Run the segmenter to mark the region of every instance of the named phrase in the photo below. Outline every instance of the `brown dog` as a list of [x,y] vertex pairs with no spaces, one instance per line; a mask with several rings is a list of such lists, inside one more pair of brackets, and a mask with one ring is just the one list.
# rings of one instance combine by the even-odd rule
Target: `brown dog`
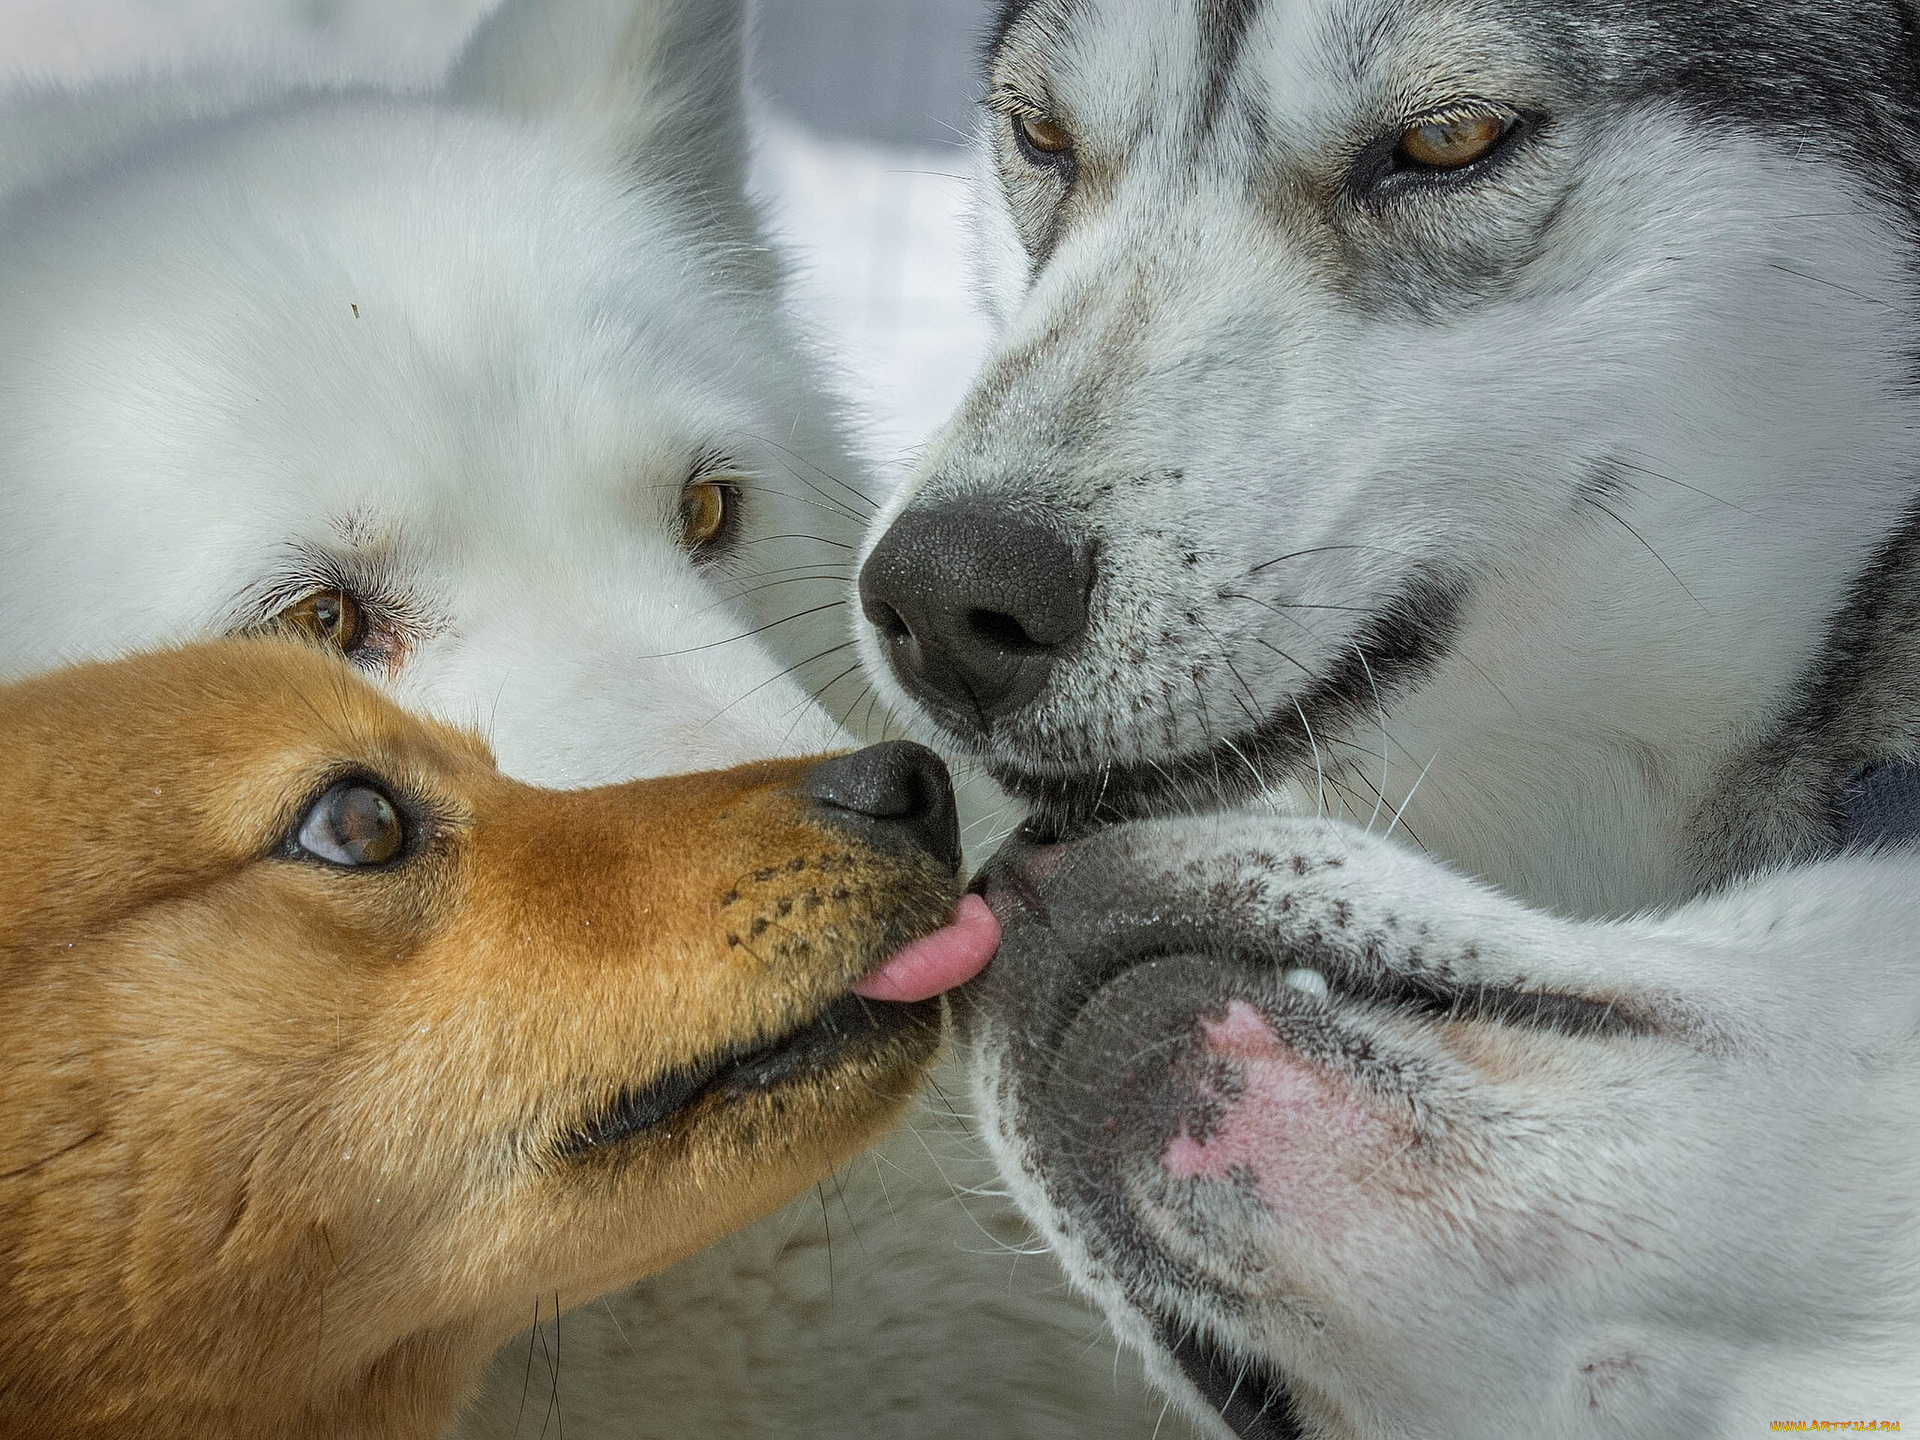
[[668,1264],[788,1199],[868,1143],[902,1108],[939,1043],[938,1002],[888,1003],[853,994],[920,994],[983,965],[993,936],[944,924],[955,907],[957,846],[945,770],[915,746],[564,793],[503,779],[479,739],[407,716],[326,657],[279,641],[236,641],[62,672],[0,690],[0,1118],[0,1433],[9,1436],[431,1436],[446,1424],[495,1348],[546,1303],[571,1303]]

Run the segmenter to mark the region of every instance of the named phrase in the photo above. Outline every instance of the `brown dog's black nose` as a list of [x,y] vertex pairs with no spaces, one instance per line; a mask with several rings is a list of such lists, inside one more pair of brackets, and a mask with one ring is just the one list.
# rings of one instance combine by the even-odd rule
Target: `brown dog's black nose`
[[863,612],[886,642],[890,663],[902,683],[941,718],[963,729],[976,729],[1031,702],[1043,689],[1060,652],[1085,632],[1093,576],[1092,545],[1073,542],[1051,529],[978,499],[909,508],[894,522],[861,569],[859,589]]
[[801,787],[832,822],[888,849],[911,848],[929,853],[951,871],[958,871],[961,855],[956,806],[947,767],[933,751],[912,742],[897,741],[876,745],[817,763],[804,773]]

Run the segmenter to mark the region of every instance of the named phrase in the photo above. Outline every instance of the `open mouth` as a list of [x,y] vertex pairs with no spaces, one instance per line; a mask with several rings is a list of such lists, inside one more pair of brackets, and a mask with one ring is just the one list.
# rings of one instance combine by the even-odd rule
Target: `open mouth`
[[1194,1329],[1161,1319],[1154,1322],[1156,1333],[1184,1374],[1241,1440],[1299,1440],[1303,1433],[1295,1417],[1293,1404],[1283,1382],[1249,1361],[1235,1356],[1210,1343]]
[[619,1093],[609,1105],[584,1120],[561,1139],[557,1154],[563,1160],[584,1156],[657,1128],[712,1098],[721,1105],[768,1091],[779,1085],[829,1071],[857,1056],[873,1054],[892,1042],[916,1033],[938,1033],[940,1022],[937,1000],[900,1003],[873,1001],[849,993],[813,1018],[761,1046],[719,1053],[701,1062],[675,1070],[643,1086]]
[[[1278,1002],[1298,1017],[1359,1012],[1396,1014],[1436,1022],[1499,1025],[1577,1039],[1657,1034],[1662,1026],[1642,1001],[1614,996],[1599,997],[1548,988],[1460,979],[1447,973],[1396,968],[1382,961],[1363,938],[1350,947],[1327,943],[1268,950],[1208,933],[1204,924],[1181,923],[1134,937],[1135,945],[1120,944],[1081,969],[1046,1002],[1043,1053],[1058,1054],[1078,1022],[1117,986],[1131,991],[1121,1011],[1137,1018],[1142,997],[1158,993],[1154,1008],[1170,1017],[1207,1014],[1239,998],[1264,1009]],[[1048,923],[1042,891],[1017,866],[989,867],[982,888],[998,910],[1020,908]],[[1116,896],[1116,911],[1127,903]]]

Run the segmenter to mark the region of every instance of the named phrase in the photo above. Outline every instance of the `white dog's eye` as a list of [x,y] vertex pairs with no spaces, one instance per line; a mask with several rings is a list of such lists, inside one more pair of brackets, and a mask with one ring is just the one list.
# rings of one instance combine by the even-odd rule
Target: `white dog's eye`
[[1407,128],[1400,136],[1394,158],[1405,167],[1436,171],[1457,170],[1488,156],[1510,131],[1513,121],[1511,117],[1483,111],[1463,111],[1429,117]]
[[312,592],[279,612],[270,623],[273,628],[302,636],[344,655],[351,655],[362,648],[368,639],[369,627],[364,609],[352,594],[342,589],[327,588]]
[[406,844],[406,830],[399,811],[386,794],[365,780],[344,780],[329,788],[309,809],[294,832],[297,849],[309,856],[334,865],[353,868],[384,865],[400,855]]
[[1020,114],[1013,117],[1014,130],[1023,150],[1039,163],[1047,163],[1073,151],[1073,138],[1069,131],[1056,121],[1046,116],[1033,114]]
[[729,480],[703,475],[690,480],[683,489],[680,502],[681,537],[683,545],[696,553],[711,549],[731,538],[737,528],[738,486]]

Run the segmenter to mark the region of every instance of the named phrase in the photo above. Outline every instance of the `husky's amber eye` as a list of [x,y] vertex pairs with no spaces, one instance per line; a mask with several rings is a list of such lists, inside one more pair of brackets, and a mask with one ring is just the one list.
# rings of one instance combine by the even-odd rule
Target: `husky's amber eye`
[[1067,154],[1073,147],[1072,136],[1065,128],[1050,118],[1031,114],[1015,116],[1014,127],[1024,147],[1042,157],[1053,157]]
[[368,626],[363,608],[351,594],[340,588],[316,590],[283,609],[270,621],[270,628],[299,635],[346,655],[354,654],[367,642]]
[[680,500],[681,538],[685,547],[696,551],[708,548],[727,538],[733,529],[737,504],[737,487],[729,481],[697,477],[684,487]]
[[1506,117],[1484,112],[1468,112],[1435,117],[1411,126],[1401,135],[1395,156],[1405,165],[1431,170],[1452,170],[1461,168],[1487,156],[1506,134],[1511,123]]
[[383,865],[395,859],[405,846],[406,830],[396,806],[382,791],[364,780],[346,780],[333,785],[311,806],[295,830],[296,849],[308,856],[338,866],[353,868]]

